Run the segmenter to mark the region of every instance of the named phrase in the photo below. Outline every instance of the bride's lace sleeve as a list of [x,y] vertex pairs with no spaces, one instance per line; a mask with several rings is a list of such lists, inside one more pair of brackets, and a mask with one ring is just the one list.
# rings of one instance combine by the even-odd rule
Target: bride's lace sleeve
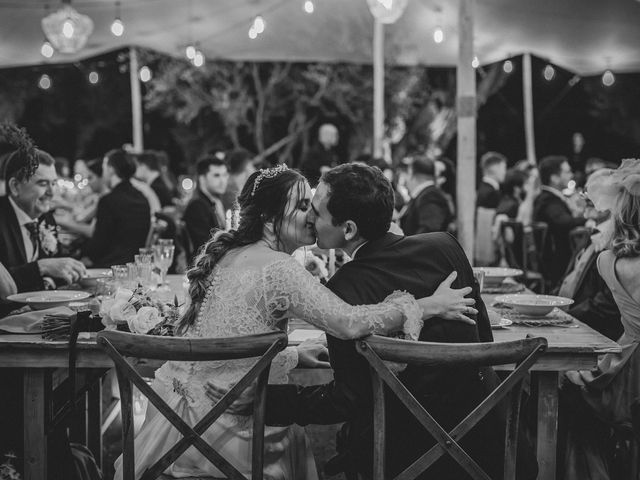
[[395,292],[387,297],[383,302],[375,305],[350,306],[319,282],[299,264],[294,259],[285,259],[268,265],[264,270],[264,277],[267,306],[274,316],[279,315],[298,318],[308,322],[338,338],[345,339],[359,338],[371,334],[386,334],[403,329],[415,340],[422,327],[422,311],[412,295],[402,292]]

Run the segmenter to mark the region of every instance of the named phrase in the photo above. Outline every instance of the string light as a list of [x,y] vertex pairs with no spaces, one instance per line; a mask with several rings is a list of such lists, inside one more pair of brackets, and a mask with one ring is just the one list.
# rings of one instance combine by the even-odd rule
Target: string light
[[608,87],[612,86],[615,82],[615,77],[612,71],[608,69],[603,73],[602,78],[602,82],[604,86]]
[[195,58],[196,54],[196,48],[192,45],[188,45],[185,50],[185,54],[187,58],[187,59],[192,60]]
[[89,74],[88,78],[90,83],[94,85],[98,83],[99,81],[99,74],[95,71],[91,71]]
[[42,45],[41,48],[41,54],[46,58],[50,58],[54,55],[54,50],[51,44],[48,40],[45,40]]
[[254,20],[253,22],[253,26],[257,34],[260,34],[264,32],[266,24],[262,16],[258,15],[257,15]]
[[555,77],[555,71],[554,67],[550,64],[547,64],[544,69],[543,72],[543,76],[545,80],[550,81]]
[[120,3],[119,0],[116,4],[116,17],[111,25],[111,31],[114,36],[119,37],[123,35],[124,31],[124,25],[121,19],[120,12]]
[[139,77],[141,81],[145,83],[149,81],[151,78],[151,71],[149,67],[148,66],[144,66],[140,68],[139,73]]
[[314,3],[310,0],[306,0],[304,4],[304,11],[309,14],[311,14],[314,12],[315,6],[314,8]]
[[197,50],[194,57],[193,61],[193,65],[197,67],[200,67],[204,65],[205,58],[204,57],[203,53],[199,50]]
[[477,56],[474,56],[473,60],[472,61],[472,66],[474,69],[478,68],[479,64],[479,60]]
[[438,26],[434,31],[433,36],[434,42],[439,44],[443,42],[444,38],[444,33],[442,28]]
[[258,35],[253,25],[252,25],[249,30],[248,33],[249,38],[253,40],[254,39],[256,39]]
[[513,66],[513,62],[510,60],[506,60],[503,64],[503,71],[508,74],[512,73],[514,68]]
[[43,90],[48,90],[51,86],[52,84],[51,79],[47,74],[43,74],[40,78],[38,84],[39,88]]

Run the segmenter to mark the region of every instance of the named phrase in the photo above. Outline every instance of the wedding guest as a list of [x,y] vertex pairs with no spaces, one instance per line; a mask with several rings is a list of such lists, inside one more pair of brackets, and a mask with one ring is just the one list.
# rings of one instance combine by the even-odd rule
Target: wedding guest
[[329,123],[322,124],[318,131],[318,143],[309,150],[300,165],[300,170],[309,182],[312,188],[316,186],[321,174],[340,163],[338,156],[335,149],[339,141],[339,133],[336,126]]
[[444,232],[448,230],[454,218],[449,201],[446,196],[435,183],[435,162],[425,156],[414,156],[408,168],[409,177],[407,183],[410,193],[411,199],[405,209],[400,215],[400,226],[405,235],[412,235],[420,233],[437,232]]
[[161,166],[158,157],[154,151],[145,151],[136,155],[136,168],[135,177],[149,185],[158,198],[162,207],[174,205],[171,193],[161,176]]
[[194,253],[198,251],[200,247],[206,243],[215,229],[226,229],[226,217],[221,197],[226,190],[228,178],[228,171],[225,162],[215,156],[207,155],[199,160],[196,165],[197,177],[197,185],[192,197],[185,210],[183,217],[188,234],[190,238]]
[[571,251],[569,233],[573,228],[585,225],[586,219],[582,216],[578,217],[574,216],[566,198],[562,193],[573,177],[572,172],[566,157],[560,156],[549,156],[542,159],[539,166],[540,178],[542,184],[540,193],[534,201],[533,221],[542,222],[548,224],[548,232],[542,255],[542,270],[551,290],[556,286],[565,271],[571,258]]
[[57,226],[50,210],[53,191],[57,178],[54,165],[54,159],[46,152],[31,148],[19,148],[8,157],[6,165],[6,185],[8,196],[0,198],[0,260],[12,275],[20,292],[24,291],[41,290],[46,286],[52,288],[59,284],[74,282],[85,274],[85,267],[81,262],[69,257],[55,258],[60,254],[57,236]]
[[253,163],[253,155],[245,149],[237,149],[229,153],[225,158],[229,174],[226,190],[222,196],[222,202],[225,211],[233,208],[237,198],[248,178],[255,170]]
[[518,215],[519,208],[526,195],[524,185],[528,178],[527,173],[517,170],[509,170],[506,175],[505,179],[501,186],[501,197],[496,209],[496,215],[504,214],[511,219],[515,219]]
[[489,209],[496,209],[500,200],[500,185],[504,182],[507,170],[507,160],[505,156],[497,152],[487,152],[481,158],[481,167],[483,175],[482,179],[478,187],[477,194],[477,207],[481,207]]
[[1,262],[0,265],[0,300],[6,300],[7,296],[17,293],[17,287],[13,279],[10,274]]
[[602,252],[597,258],[598,270],[611,290],[615,301],[620,311],[624,332],[617,342],[622,348],[621,353],[609,353],[601,357],[595,370],[567,372],[563,391],[561,409],[562,432],[567,431],[564,479],[569,480],[591,478],[606,480],[612,477],[604,459],[606,442],[610,426],[631,425],[634,417],[632,409],[640,397],[640,289],[640,173],[640,160],[624,160],[621,167],[616,170],[604,169],[601,175],[591,177],[587,184],[588,195],[598,210],[611,210],[613,225],[611,248]]
[[111,191],[99,200],[97,209],[95,230],[93,236],[83,248],[83,252],[96,267],[107,267],[117,264],[124,264],[132,261],[139,248],[144,247],[150,227],[150,210],[147,199],[129,182],[137,167],[131,155],[123,150],[112,150],[105,155],[103,162],[103,177]]

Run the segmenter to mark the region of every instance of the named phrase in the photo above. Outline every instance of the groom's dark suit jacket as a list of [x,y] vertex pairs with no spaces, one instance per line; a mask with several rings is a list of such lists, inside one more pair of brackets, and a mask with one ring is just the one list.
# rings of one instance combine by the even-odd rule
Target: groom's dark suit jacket
[[[442,281],[454,270],[459,273],[453,288],[474,287],[472,294],[479,312],[477,326],[434,318],[426,321],[420,336],[421,341],[448,342],[466,342],[493,341],[486,309],[479,294],[469,262],[457,241],[448,233],[431,233],[405,237],[388,233],[382,238],[367,243],[357,251],[354,260],[341,267],[327,286],[350,305],[378,303],[395,290],[405,290],[418,298],[431,295]],[[327,385],[306,387],[291,385],[269,385],[267,400],[267,421],[269,425],[347,423],[344,446],[339,447],[346,467],[352,467],[367,476],[372,469],[372,395],[368,363],[356,352],[354,341],[346,341],[327,335],[331,365],[334,371],[334,381]],[[439,369],[410,366],[399,377],[444,427],[452,427],[482,399],[486,389],[483,378],[476,369]],[[431,437],[423,432],[395,401],[390,400],[387,433],[387,456],[390,473],[394,474],[407,466],[434,443]],[[475,458],[492,473],[502,467],[500,439],[504,432],[499,428],[489,428],[485,421],[465,445],[471,443]],[[461,473],[448,458],[440,461],[428,471],[430,478],[461,478]]]

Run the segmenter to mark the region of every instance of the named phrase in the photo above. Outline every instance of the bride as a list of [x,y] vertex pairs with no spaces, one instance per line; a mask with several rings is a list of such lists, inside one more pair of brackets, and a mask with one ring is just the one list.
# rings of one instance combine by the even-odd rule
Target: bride
[[[282,166],[256,171],[248,180],[239,197],[241,219],[237,230],[217,234],[204,245],[188,275],[189,283],[189,303],[178,330],[187,337],[224,337],[262,333],[284,328],[288,318],[300,318],[341,339],[352,339],[375,333],[385,335],[399,330],[416,340],[425,319],[438,315],[453,320],[469,321],[462,313],[473,313],[473,299],[463,298],[472,289],[451,290],[446,279],[433,296],[417,300],[407,293],[395,292],[378,305],[349,306],[321,284],[290,256],[299,247],[315,243],[314,229],[306,220],[311,200],[311,189],[302,174]],[[156,371],[152,387],[190,426],[195,424],[213,407],[204,390],[208,380],[223,388],[230,389],[253,365],[253,359],[210,362],[168,362]],[[265,434],[264,478],[276,480],[317,479],[315,464],[303,427],[266,427]],[[243,473],[251,474],[252,417],[223,414],[202,437]],[[150,404],[145,421],[135,440],[135,472],[136,479],[182,437],[178,431]],[[273,383],[287,383],[287,373],[297,365],[308,366],[314,364],[313,348],[303,345],[297,349],[288,347],[273,360],[269,381]],[[214,475],[223,475],[195,449],[190,447],[165,473],[177,477]],[[116,479],[122,478],[122,456],[116,462]]]

